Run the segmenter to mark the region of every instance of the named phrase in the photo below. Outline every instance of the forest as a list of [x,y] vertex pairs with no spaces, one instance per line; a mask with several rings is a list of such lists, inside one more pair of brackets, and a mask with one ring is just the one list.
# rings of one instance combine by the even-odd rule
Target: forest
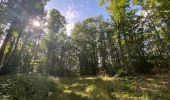
[[[87,18],[82,21],[76,23],[69,36],[67,33],[66,28],[67,21],[65,17],[59,10],[55,9],[46,10],[45,7],[50,0],[0,0],[0,100],[170,100],[170,0],[98,0],[98,6],[105,6],[106,11],[111,15],[108,19],[104,18],[102,14],[100,15]],[[139,9],[135,8],[131,6],[134,5],[141,7]]]

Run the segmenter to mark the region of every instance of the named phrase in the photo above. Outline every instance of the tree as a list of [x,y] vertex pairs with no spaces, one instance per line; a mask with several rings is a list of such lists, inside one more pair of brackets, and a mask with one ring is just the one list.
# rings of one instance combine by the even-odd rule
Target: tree
[[53,9],[49,11],[49,16],[47,20],[48,24],[48,29],[49,31],[47,43],[47,66],[49,67],[48,70],[49,70],[48,73],[51,74],[55,75],[57,73],[55,73],[56,71],[55,70],[60,66],[57,66],[60,55],[57,55],[57,51],[59,51],[56,49],[60,49],[56,46],[58,46],[57,44],[58,34],[63,31],[64,31],[65,26],[64,28],[66,22],[64,17],[60,14],[60,12],[55,9]]
[[[33,18],[44,13],[44,6],[47,1],[48,0],[41,0],[37,1],[31,0],[33,1],[27,0],[22,1],[14,0],[9,0],[9,2],[7,2],[6,6],[3,6],[6,8],[4,8],[6,12],[4,13],[8,21],[9,24],[10,22],[10,26],[9,29],[6,30],[6,35],[1,47],[0,52],[0,65],[2,66],[1,71],[1,72],[5,74],[7,72],[8,68],[3,66],[3,61],[5,61],[4,57],[5,59],[6,57],[5,50],[12,52],[14,43],[12,43],[11,48],[10,46],[9,51],[7,47],[9,43],[9,42],[14,36],[13,34],[17,32],[18,34],[22,33],[23,29],[29,24],[29,20],[27,19]],[[22,27],[19,28],[20,24]],[[22,35],[17,35],[20,36]],[[24,23],[26,24],[23,24]]]

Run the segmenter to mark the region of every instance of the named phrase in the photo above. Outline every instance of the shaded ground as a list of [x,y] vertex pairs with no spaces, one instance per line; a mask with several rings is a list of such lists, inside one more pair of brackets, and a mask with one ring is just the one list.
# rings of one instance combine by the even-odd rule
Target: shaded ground
[[132,76],[120,78],[110,77],[88,77],[66,78],[62,78],[48,77],[36,75],[18,75],[4,76],[0,76],[0,100],[170,100],[170,74],[165,75],[145,76]]

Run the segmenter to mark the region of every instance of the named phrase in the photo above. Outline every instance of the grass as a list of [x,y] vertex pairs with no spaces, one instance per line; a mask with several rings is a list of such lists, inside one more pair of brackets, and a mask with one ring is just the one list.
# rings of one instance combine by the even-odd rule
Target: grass
[[0,100],[170,100],[170,88],[168,85],[168,81],[170,81],[170,76],[168,73],[167,75],[143,76],[130,76],[121,78],[111,77],[73,77],[59,78],[49,77],[30,75],[19,75],[0,77],[0,96],[1,96]]
[[71,78],[61,78],[60,82],[64,85],[64,89],[62,94],[63,100],[170,100],[170,87],[168,87],[168,81],[170,81],[170,75],[159,75],[155,76],[145,76],[143,77],[139,76],[119,78],[109,77],[91,77]]

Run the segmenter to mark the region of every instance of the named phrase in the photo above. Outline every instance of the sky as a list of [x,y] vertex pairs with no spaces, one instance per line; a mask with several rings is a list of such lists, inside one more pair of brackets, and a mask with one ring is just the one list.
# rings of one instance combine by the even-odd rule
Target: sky
[[96,16],[101,14],[105,17],[103,18],[109,18],[109,14],[106,10],[104,6],[99,6],[99,0],[51,0],[51,1],[47,3],[46,8],[48,10],[54,8],[60,11],[61,14],[65,16],[67,21],[66,30],[68,35],[70,35],[71,31],[71,30],[74,26],[74,24],[80,21],[82,21],[87,18]]
[[[102,14],[106,20],[107,19],[109,18],[109,13],[106,11],[105,6],[99,6],[99,0],[51,0],[47,3],[46,7],[46,11],[47,10],[54,8],[60,11],[61,14],[64,15],[67,21],[66,30],[68,35],[70,35],[71,31],[71,29],[75,28],[74,27],[74,24],[78,22],[82,21],[87,18],[96,16]],[[137,8],[141,9],[140,8],[139,6],[132,6],[132,3],[131,6],[133,8]],[[140,12],[141,11],[137,12],[140,13]]]

